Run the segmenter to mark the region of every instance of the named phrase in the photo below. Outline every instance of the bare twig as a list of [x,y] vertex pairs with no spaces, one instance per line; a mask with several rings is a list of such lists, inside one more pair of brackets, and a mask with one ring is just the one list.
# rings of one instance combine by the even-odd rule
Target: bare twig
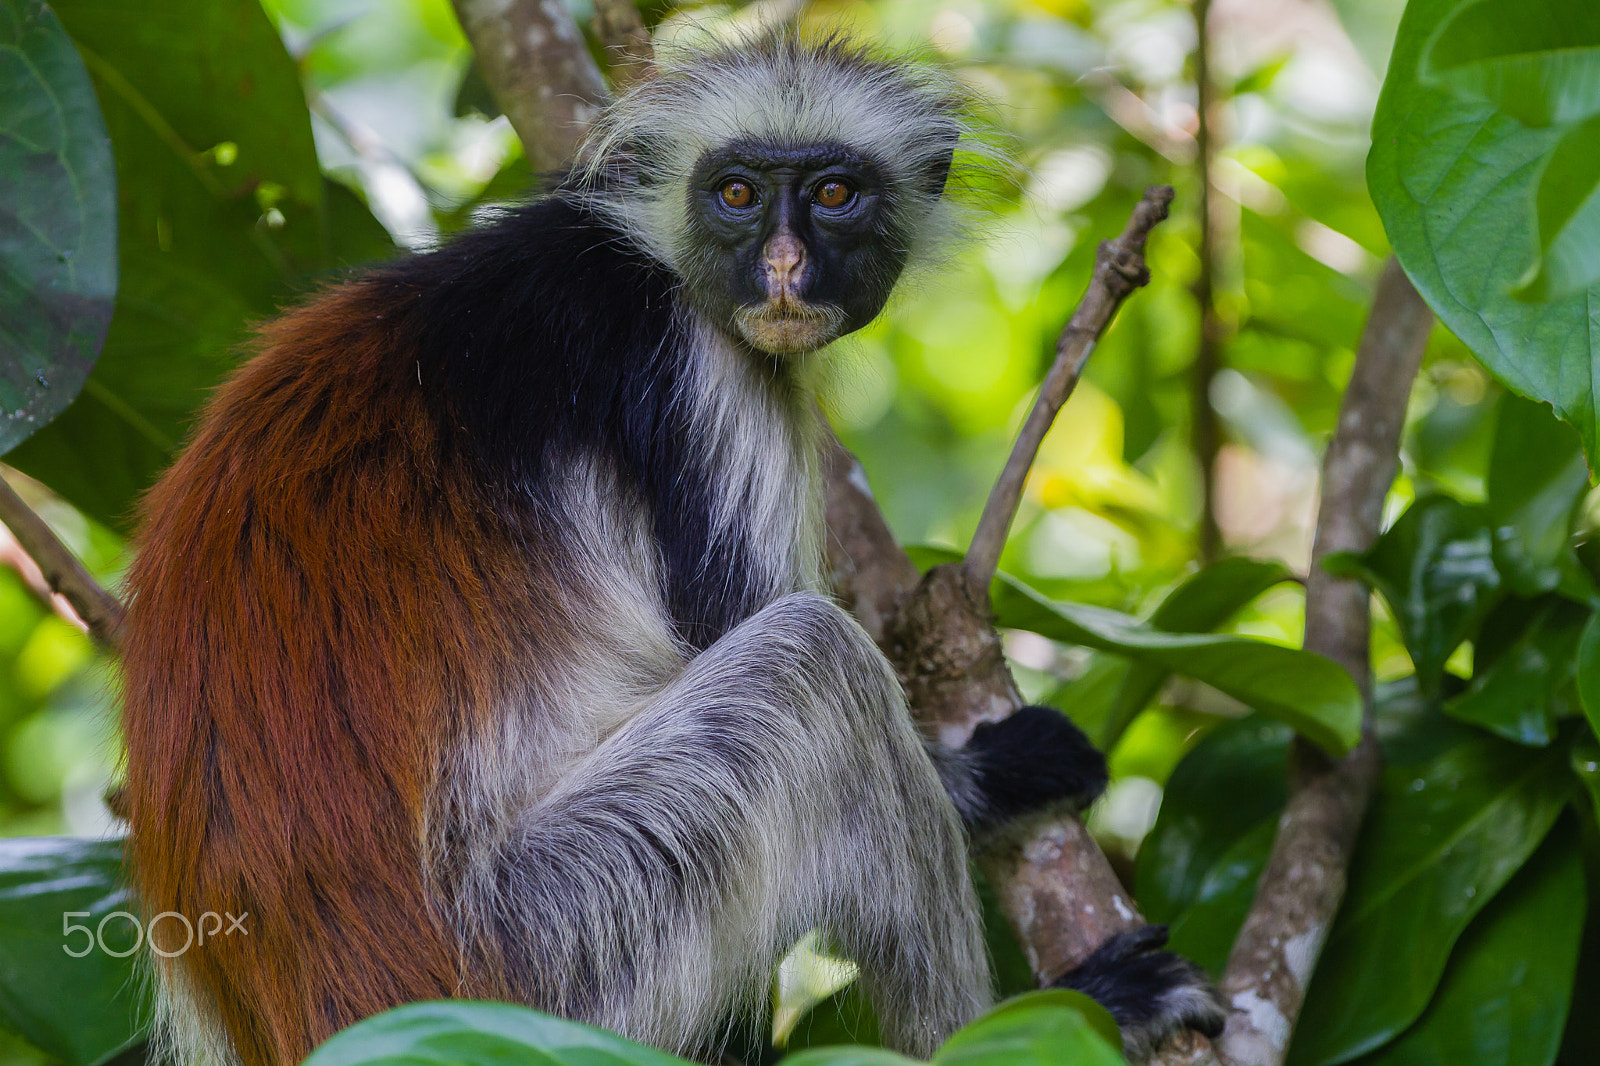
[[468,36],[488,86],[519,137],[535,174],[557,170],[569,161],[584,132],[608,94],[605,83],[566,4],[557,2],[506,2],[502,0],[453,0],[457,15]]
[[1367,701],[1367,723],[1363,743],[1338,762],[1299,739],[1291,753],[1291,795],[1251,909],[1231,953],[1221,989],[1233,1012],[1217,1049],[1232,1066],[1281,1066],[1307,985],[1342,896],[1355,840],[1380,771],[1380,756],[1372,733],[1368,590],[1357,581],[1330,576],[1318,563],[1330,553],[1367,551],[1380,533],[1382,506],[1395,473],[1399,440],[1410,390],[1433,322],[1433,316],[1393,258],[1382,274],[1326,458],[1307,602],[1305,647],[1340,662],[1355,678]]
[[1210,75],[1209,20],[1211,0],[1195,0],[1192,10],[1196,26],[1195,73],[1197,90],[1196,177],[1198,186],[1199,268],[1193,290],[1200,314],[1200,327],[1191,374],[1191,443],[1201,474],[1202,500],[1199,535],[1199,556],[1202,563],[1214,560],[1223,546],[1217,518],[1217,464],[1221,437],[1219,420],[1210,398],[1211,387],[1220,368],[1223,327],[1215,297],[1216,270],[1218,258],[1213,177],[1215,154],[1215,87]]
[[621,92],[650,72],[653,59],[652,37],[644,24],[634,0],[595,0],[592,27],[610,61],[610,80],[614,91]]
[[1100,244],[1091,281],[1080,303],[1058,337],[1055,359],[1045,378],[1005,466],[990,493],[964,563],[965,575],[975,589],[986,590],[995,572],[1028,475],[1041,444],[1062,405],[1068,400],[1094,347],[1126,296],[1150,280],[1143,253],[1148,233],[1167,216],[1173,193],[1171,186],[1151,186],[1136,207],[1120,237]]
[[122,604],[102,587],[48,526],[4,480],[0,478],[0,518],[26,553],[38,566],[50,590],[65,598],[96,640],[106,648],[115,649],[119,643],[124,612]]

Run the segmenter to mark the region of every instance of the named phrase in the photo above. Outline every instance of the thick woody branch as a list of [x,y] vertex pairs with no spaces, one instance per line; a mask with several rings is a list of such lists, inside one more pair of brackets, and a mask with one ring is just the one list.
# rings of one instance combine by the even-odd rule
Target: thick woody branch
[[520,138],[534,173],[554,172],[568,162],[608,91],[566,3],[555,0],[529,2],[498,0],[452,0],[492,94]]
[[610,78],[614,91],[621,92],[649,73],[653,60],[652,37],[644,24],[634,0],[595,0],[592,27],[607,55],[610,65]]
[[1151,186],[1135,208],[1121,236],[1099,245],[1092,279],[1079,304],[1059,336],[1054,359],[1005,466],[990,493],[964,563],[965,574],[975,589],[986,590],[995,571],[1037,452],[1056,415],[1071,394],[1094,347],[1127,296],[1150,280],[1143,253],[1149,232],[1166,217],[1174,194],[1171,186]]
[[48,526],[4,480],[0,478],[0,518],[23,550],[38,566],[50,591],[64,597],[95,639],[105,648],[115,649],[119,642],[124,612],[122,604],[102,587]]
[[1319,564],[1331,552],[1366,552],[1380,534],[1383,503],[1394,476],[1407,401],[1434,318],[1393,258],[1384,269],[1324,464],[1322,491],[1306,604],[1305,647],[1340,662],[1355,678],[1366,699],[1368,720],[1363,743],[1341,760],[1331,760],[1313,745],[1298,739],[1291,753],[1291,794],[1251,909],[1231,954],[1220,990],[1233,1011],[1217,1049],[1231,1066],[1282,1066],[1312,971],[1345,890],[1350,857],[1382,765],[1371,727],[1370,594],[1358,581],[1331,576]]

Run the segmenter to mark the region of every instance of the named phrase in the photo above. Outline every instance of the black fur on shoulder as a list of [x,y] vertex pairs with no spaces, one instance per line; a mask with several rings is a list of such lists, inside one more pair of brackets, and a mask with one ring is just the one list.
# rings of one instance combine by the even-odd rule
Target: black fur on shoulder
[[692,429],[688,384],[690,340],[679,309],[676,278],[606,223],[558,194],[514,211],[437,249],[381,269],[369,282],[402,318],[416,364],[402,369],[416,376],[429,396],[447,445],[468,453],[490,492],[533,536],[560,538],[563,508],[553,492],[578,455],[607,456],[650,508],[665,567],[666,599],[682,640],[701,650],[762,604],[744,577],[751,571],[740,539],[711,536],[715,472],[706,468]]
[[1149,925],[1110,936],[1090,957],[1053,984],[1084,993],[1106,1008],[1122,1029],[1125,1055],[1133,1062],[1143,1062],[1169,1038],[1186,1029],[1194,1029],[1213,1039],[1221,1034],[1226,1020],[1226,1010],[1205,972],[1185,958],[1162,949],[1169,935],[1166,925]]

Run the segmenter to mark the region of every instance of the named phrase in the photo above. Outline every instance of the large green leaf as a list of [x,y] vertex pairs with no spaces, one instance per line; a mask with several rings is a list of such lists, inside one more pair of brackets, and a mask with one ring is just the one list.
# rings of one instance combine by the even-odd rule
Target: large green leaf
[[[1230,557],[1209,565],[1187,578],[1165,598],[1148,619],[1151,626],[1164,631],[1178,633],[1203,633],[1218,627],[1242,607],[1273,586],[1293,578],[1292,571],[1279,562]],[[1171,673],[1155,662],[1135,661],[1127,673],[1100,741],[1108,750],[1132,720],[1160,690]]]
[[1216,878],[1228,852],[1260,825],[1274,826],[1287,796],[1285,755],[1294,731],[1285,726],[1254,716],[1219,726],[1199,742],[1175,769],[1167,782],[1157,822],[1142,844],[1138,856],[1136,895],[1141,911],[1153,922],[1174,923],[1202,897],[1206,883]]
[[1470,722],[1516,743],[1543,746],[1555,738],[1558,721],[1578,711],[1572,688],[1579,639],[1591,612],[1561,598],[1549,596],[1534,602],[1516,601],[1484,622],[1486,633],[1501,615],[1507,615],[1508,643],[1488,661],[1484,642],[1480,641],[1474,677],[1466,692],[1445,704],[1446,713],[1462,721]]
[[[1373,123],[1373,147],[1368,160],[1368,186],[1396,253],[1421,294],[1442,320],[1504,383],[1523,395],[1553,403],[1558,413],[1578,428],[1592,462],[1600,453],[1600,425],[1596,418],[1596,361],[1600,356],[1600,286],[1543,303],[1520,300],[1512,293],[1541,257],[1535,210],[1535,182],[1564,133],[1563,127],[1533,128],[1500,110],[1497,101],[1534,99],[1508,81],[1484,74],[1475,93],[1463,80],[1498,39],[1513,53],[1545,24],[1520,0],[1493,0],[1471,9],[1470,0],[1413,0],[1407,5]],[[1521,26],[1519,33],[1460,29],[1461,47],[1446,43],[1431,56],[1433,78],[1453,78],[1451,85],[1423,78],[1423,57],[1433,35],[1459,12],[1461,18]],[[1573,81],[1539,61],[1550,90],[1543,97],[1553,103],[1568,100]],[[1539,11],[1556,5],[1571,20],[1593,20],[1594,5],[1584,0],[1542,0]]]
[[[1408,684],[1385,686],[1377,696],[1377,728],[1388,766],[1366,822],[1345,900],[1315,973],[1291,1053],[1292,1064],[1340,1062],[1378,1046],[1405,1028],[1426,1007],[1457,936],[1540,842],[1572,791],[1563,748],[1524,749],[1442,719]],[[1291,733],[1281,726],[1248,719],[1219,728],[1199,743],[1171,777],[1157,824],[1141,848],[1137,881],[1139,905],[1149,917],[1172,924],[1171,946],[1215,973],[1221,969],[1250,903],[1272,842],[1284,795],[1284,760]]]
[[[684,1060],[593,1027],[513,1005],[456,1001],[410,1004],[366,1020],[335,1035],[305,1059],[305,1066],[375,1066],[386,1063],[408,1066],[495,1066],[510,1062],[544,1066],[683,1066]],[[956,1033],[932,1059],[939,1066],[1120,1066],[1116,1026],[1100,1006],[1076,993],[1051,991],[1029,994],[1003,1004]],[[853,1046],[817,1047],[785,1058],[796,1066],[908,1066],[913,1060],[884,1049]]]
[[1444,26],[1439,28],[1423,61],[1426,76],[1462,95],[1488,101],[1530,127],[1577,121],[1600,111],[1600,7],[1585,0],[1469,0],[1459,4]]
[[105,338],[117,284],[115,178],[109,141],[89,79],[78,55],[53,12],[37,0],[0,0],[0,179],[0,453],[10,449],[59,414],[78,393]]
[[1558,827],[1529,862],[1470,926],[1457,945],[1431,1004],[1414,1025],[1378,1051],[1357,1061],[1363,1066],[1460,1066],[1467,1063],[1500,1066],[1550,1066],[1558,1051],[1571,1000],[1585,911],[1585,881],[1576,832],[1568,826]]
[[1416,500],[1360,561],[1347,557],[1330,557],[1325,564],[1331,571],[1357,573],[1369,581],[1384,597],[1399,626],[1424,694],[1438,694],[1445,664],[1454,649],[1473,632],[1499,596],[1501,578],[1494,561],[1492,530],[1484,510],[1441,495]]
[[1091,606],[1050,601],[1020,584],[1004,578],[992,586],[991,597],[998,625],[1036,632],[1055,640],[1116,652],[1204,682],[1274,718],[1279,719],[1333,753],[1342,754],[1359,741],[1362,707],[1360,694],[1348,674],[1331,660],[1305,651],[1243,637],[1166,633],[1123,613]]
[[1500,111],[1529,126],[1566,125],[1538,180],[1536,211],[1541,259],[1538,271],[1517,295],[1540,301],[1575,293],[1600,279],[1600,101],[1600,6],[1580,0],[1481,0],[1461,8],[1435,38],[1424,65],[1434,80],[1469,98],[1489,101]]
[[1528,597],[1558,588],[1564,577],[1578,569],[1571,534],[1572,516],[1588,487],[1588,472],[1577,431],[1555,417],[1549,406],[1507,393],[1496,404],[1494,437],[1487,474],[1484,510],[1492,530],[1494,562],[1509,589]]
[[[933,1066],[1123,1066],[1125,1061],[1120,1051],[1120,1035],[1106,1010],[1084,995],[1060,989],[1029,993],[1002,1004],[954,1034],[932,1058]],[[834,1059],[825,1057],[815,1060],[818,1065],[837,1066]]]
[[0,1022],[69,1066],[97,1066],[141,1038],[141,1027],[151,1009],[132,965],[138,939],[129,896],[123,885],[121,842],[60,838],[0,839]]
[[121,287],[103,355],[77,401],[54,423],[12,452],[9,461],[40,478],[99,520],[122,525],[133,499],[168,462],[204,395],[234,363],[249,320],[269,315],[285,299],[340,261],[383,253],[371,215],[348,192],[325,184],[312,143],[309,118],[297,70],[256,0],[181,0],[153,5],[132,5],[105,0],[61,0],[55,8],[76,43],[94,82],[117,160]]
[[[1568,129],[1556,145],[1540,177],[1536,197],[1536,210],[1541,256],[1538,272],[1516,293],[1521,298],[1538,301],[1567,296],[1600,281],[1600,116],[1595,116]],[[1596,65],[1596,84],[1600,89],[1600,62]]]
[[1414,741],[1416,755],[1434,747],[1434,754],[1417,762],[1408,757],[1389,766],[1369,814],[1351,870],[1347,894],[1311,983],[1289,1055],[1290,1066],[1326,1066],[1347,1061],[1381,1046],[1416,1020],[1434,994],[1452,947],[1468,924],[1522,865],[1547,833],[1570,796],[1572,786],[1563,749],[1525,749],[1482,734],[1447,729],[1440,722]]
[[386,1063],[410,1066],[502,1066],[507,1063],[555,1066],[684,1066],[686,1060],[633,1042],[604,1030],[513,1005],[464,1001],[419,1003],[403,1006],[365,1020],[333,1036],[306,1058],[304,1066],[375,1066]]
[[1580,704],[1595,734],[1600,737],[1600,614],[1595,614],[1589,619],[1581,633],[1577,649],[1575,666],[1577,687]]

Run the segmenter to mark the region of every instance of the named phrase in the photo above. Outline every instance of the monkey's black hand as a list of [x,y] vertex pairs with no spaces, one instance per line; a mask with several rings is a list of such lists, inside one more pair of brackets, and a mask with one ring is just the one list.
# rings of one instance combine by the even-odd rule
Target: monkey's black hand
[[1085,735],[1065,714],[1053,708],[1033,705],[1023,707],[1002,721],[979,724],[964,749],[979,799],[971,822],[973,829],[996,827],[1019,815],[1067,800],[1079,812],[1103,793],[1108,777],[1105,759]]
[[1212,1039],[1221,1034],[1226,1018],[1225,1008],[1204,972],[1183,957],[1163,950],[1168,934],[1166,925],[1149,925],[1112,936],[1081,964],[1057,980],[1055,986],[1073,989],[1088,995],[1107,1009],[1122,1029],[1125,1053],[1131,1062],[1143,1062],[1169,1038],[1191,1027]]

